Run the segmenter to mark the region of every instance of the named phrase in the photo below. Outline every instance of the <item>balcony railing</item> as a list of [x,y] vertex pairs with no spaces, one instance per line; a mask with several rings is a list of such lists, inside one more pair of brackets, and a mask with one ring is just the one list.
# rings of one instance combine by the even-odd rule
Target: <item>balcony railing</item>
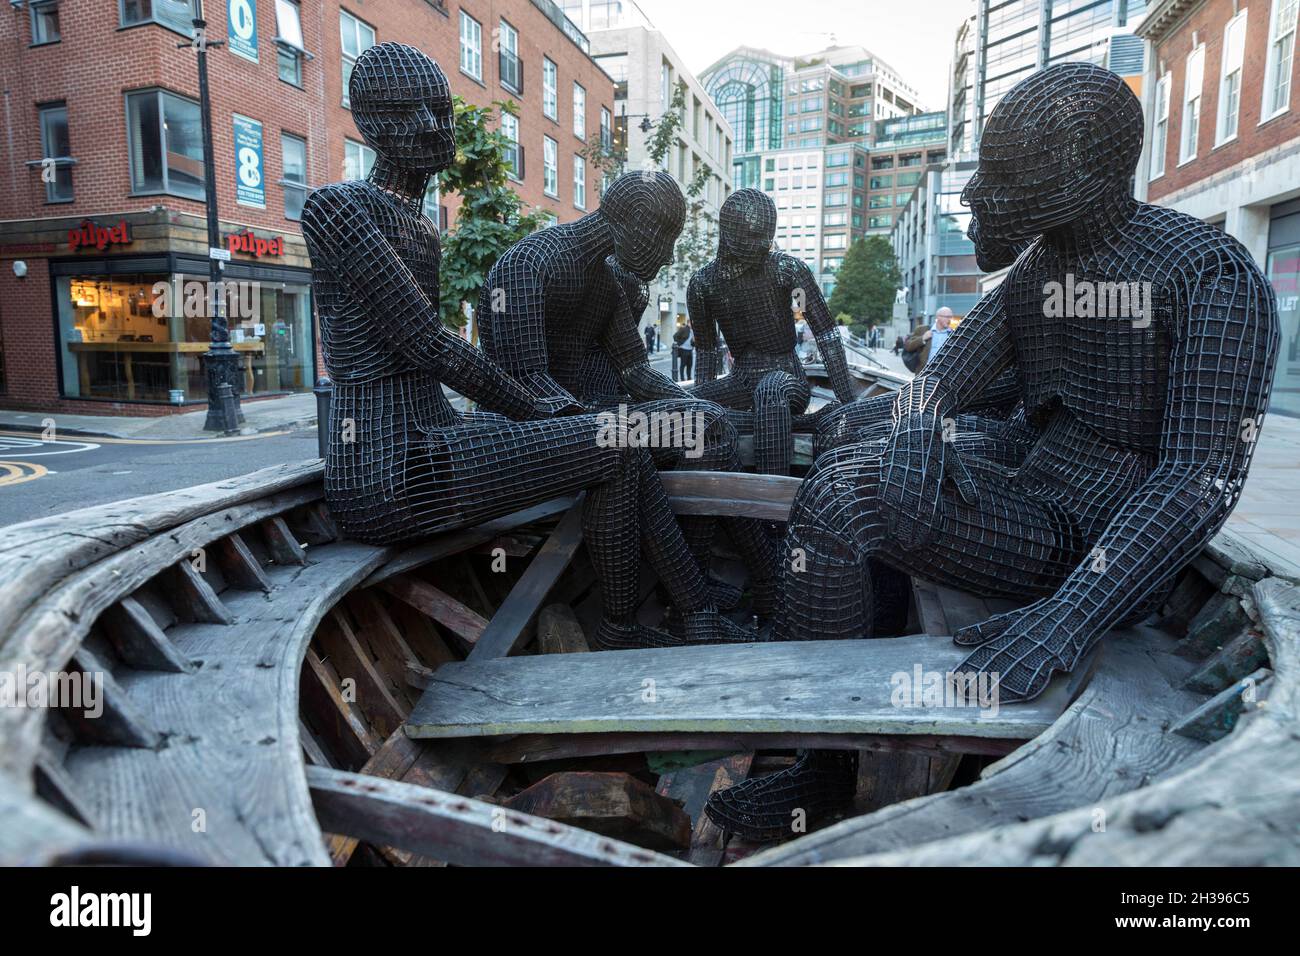
[[523,95],[524,87],[524,74],[521,57],[505,49],[500,49],[499,54],[499,61],[498,66],[501,85],[517,95]]

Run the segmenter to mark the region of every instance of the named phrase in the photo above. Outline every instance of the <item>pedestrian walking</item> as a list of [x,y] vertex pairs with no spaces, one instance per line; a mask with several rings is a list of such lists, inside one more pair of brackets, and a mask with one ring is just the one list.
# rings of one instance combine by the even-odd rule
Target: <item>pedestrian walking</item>
[[[904,363],[911,371],[918,371],[937,355],[939,351],[946,343],[952,333],[951,322],[954,315],[949,307],[942,307],[936,312],[932,326],[919,325],[906,340]],[[912,356],[914,364],[907,360]]]
[[655,350],[656,339],[655,328],[651,325],[647,325],[644,332],[647,355],[653,354]]

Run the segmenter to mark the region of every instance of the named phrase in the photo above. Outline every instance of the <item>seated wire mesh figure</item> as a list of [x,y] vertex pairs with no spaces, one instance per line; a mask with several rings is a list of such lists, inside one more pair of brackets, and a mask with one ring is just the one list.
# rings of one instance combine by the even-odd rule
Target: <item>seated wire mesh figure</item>
[[[772,249],[777,216],[772,198],[755,189],[740,189],[727,198],[720,211],[718,256],[693,276],[688,287],[687,301],[697,352],[694,394],[742,413],[753,413],[749,421],[737,415],[738,425],[753,429],[756,471],[768,474],[788,474],[793,450],[792,418],[805,412],[811,396],[810,385],[796,353],[795,312],[802,312],[812,330],[837,399],[845,404],[854,401],[842,341],[813,274],[802,260]],[[719,328],[736,362],[729,375],[716,379],[721,363]]]
[[[354,121],[378,157],[367,179],[333,184],[314,191],[304,206],[302,226],[313,264],[313,283],[327,367],[334,384],[325,483],[330,510],[345,533],[362,541],[387,544],[492,519],[562,495],[586,490],[583,527],[604,600],[604,617],[593,640],[600,647],[679,643],[717,637],[716,614],[708,609],[703,584],[679,598],[687,613],[682,639],[636,625],[641,537],[664,542],[651,560],[691,562],[679,532],[673,553],[674,518],[647,452],[598,445],[601,422],[593,414],[553,417],[582,409],[564,396],[536,397],[482,353],[441,324],[438,312],[440,248],[438,233],[421,209],[429,179],[452,162],[456,150],[450,89],[442,70],[417,48],[387,42],[367,49],[357,60],[348,86]],[[489,411],[462,417],[443,396],[444,382]],[[642,528],[642,514],[656,521],[667,515],[668,529]]]
[[[1109,629],[1159,606],[1174,576],[1222,526],[1240,495],[1267,402],[1280,335],[1272,290],[1245,248],[1221,230],[1176,211],[1137,202],[1130,193],[1144,128],[1139,101],[1119,77],[1095,65],[1073,63],[1046,68],[1016,85],[993,110],[981,138],[979,166],[963,195],[992,241],[1032,240],[1002,285],[1003,303],[964,320],[951,343],[898,396],[886,443],[836,449],[821,457],[796,498],[785,549],[807,555],[804,574],[785,564],[778,635],[790,640],[870,635],[863,563],[870,556],[917,576],[984,595],[1039,599],[1025,607],[957,631],[955,642],[974,648],[957,670],[995,676],[1002,704],[1036,697],[1055,671],[1069,672]],[[1012,478],[960,453],[945,438],[945,419],[1009,366],[1016,369],[1026,416],[1038,435]],[[810,756],[780,779],[723,790],[709,811],[732,830],[788,825],[790,808],[828,791]]]
[[[739,470],[735,434],[722,406],[695,398],[651,366],[636,328],[648,302],[648,282],[670,258],[685,215],[685,202],[675,181],[664,172],[622,175],[611,184],[596,211],[572,223],[549,228],[516,242],[496,263],[487,277],[477,313],[483,350],[543,401],[607,408],[621,404],[664,423],[681,414],[703,424],[702,448],[687,449],[678,444],[656,448],[653,455],[660,464],[697,470]],[[755,591],[755,610],[767,616],[775,603],[775,549],[756,520],[729,517],[722,522],[749,567]],[[707,571],[714,519],[683,517],[681,524],[697,567],[674,564],[671,575],[659,575],[675,605],[694,588],[693,580]],[[709,586],[712,601],[725,608],[734,606],[740,595],[733,589],[717,583]],[[648,549],[662,548],[662,543],[646,539]],[[669,514],[654,526],[666,528]]]

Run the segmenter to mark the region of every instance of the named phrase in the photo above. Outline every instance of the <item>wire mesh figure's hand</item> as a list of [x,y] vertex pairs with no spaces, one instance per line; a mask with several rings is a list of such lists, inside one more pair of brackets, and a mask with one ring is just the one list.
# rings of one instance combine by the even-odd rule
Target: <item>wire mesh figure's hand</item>
[[575,399],[569,399],[561,397],[547,397],[534,399],[534,405],[537,419],[542,419],[574,415],[588,414],[591,410]]
[[943,481],[946,476],[954,479],[962,498],[972,505],[979,499],[975,484],[945,434],[943,420],[933,412],[906,414],[897,422],[885,448],[881,492],[887,531],[904,549],[915,550],[931,543],[937,534],[943,519]]
[[977,671],[995,678],[999,704],[1029,700],[1041,694],[1049,684],[1053,671],[1070,672],[1096,639],[1084,640],[1086,631],[1080,629],[1078,610],[1061,598],[1054,595],[1017,610],[997,615],[983,622],[960,629],[953,640],[960,645],[978,645],[954,671],[968,675]]

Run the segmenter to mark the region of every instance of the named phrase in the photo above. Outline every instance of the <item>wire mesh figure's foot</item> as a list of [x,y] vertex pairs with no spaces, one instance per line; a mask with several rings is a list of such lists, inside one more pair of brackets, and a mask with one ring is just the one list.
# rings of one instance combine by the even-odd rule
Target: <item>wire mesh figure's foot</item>
[[752,842],[768,842],[782,838],[824,822],[851,806],[857,783],[858,756],[856,751],[809,750],[801,752],[795,765],[776,773],[748,780],[712,794],[706,803],[705,812],[713,823],[722,829]]
[[709,599],[709,603],[719,611],[731,611],[738,607],[741,601],[742,593],[740,589],[721,581],[710,578],[707,583],[707,588]]
[[756,629],[736,624],[715,610],[700,610],[683,615],[683,626],[682,630],[684,641],[688,645],[707,644],[746,643],[758,642],[759,637]]
[[595,649],[604,651],[637,649],[659,647],[680,647],[686,643],[684,637],[638,624],[614,622],[606,619],[601,621],[592,639],[592,644]]

